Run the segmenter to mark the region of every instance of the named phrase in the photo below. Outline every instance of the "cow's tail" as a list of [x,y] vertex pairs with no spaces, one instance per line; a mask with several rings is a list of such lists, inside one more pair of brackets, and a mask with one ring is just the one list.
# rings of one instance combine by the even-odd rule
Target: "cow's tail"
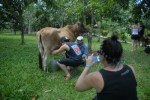
[[42,58],[43,50],[44,50],[42,42],[41,34],[39,34],[38,41],[39,53],[39,68],[43,70],[43,64],[42,61],[43,63]]

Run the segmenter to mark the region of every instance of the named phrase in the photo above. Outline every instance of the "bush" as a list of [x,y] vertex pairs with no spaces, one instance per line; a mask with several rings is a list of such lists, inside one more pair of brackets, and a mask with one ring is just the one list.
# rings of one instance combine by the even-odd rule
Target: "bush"
[[101,34],[103,35],[101,36],[107,36],[108,34],[108,30],[103,30]]

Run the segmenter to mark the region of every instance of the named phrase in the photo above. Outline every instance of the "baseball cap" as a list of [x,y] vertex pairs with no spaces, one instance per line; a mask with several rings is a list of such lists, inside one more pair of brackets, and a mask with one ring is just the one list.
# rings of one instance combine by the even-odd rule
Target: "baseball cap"
[[77,39],[78,40],[83,40],[83,37],[82,36],[78,36]]
[[62,36],[64,37],[61,37],[61,42],[69,42],[70,39],[66,36]]

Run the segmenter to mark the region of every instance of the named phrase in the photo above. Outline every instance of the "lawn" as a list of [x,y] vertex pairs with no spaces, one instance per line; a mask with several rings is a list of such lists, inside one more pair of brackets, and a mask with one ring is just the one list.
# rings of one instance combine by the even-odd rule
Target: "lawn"
[[[45,73],[38,68],[38,54],[37,41],[35,36],[33,35],[25,35],[25,45],[20,45],[21,41],[21,37],[20,35],[8,34],[1,33],[0,36],[0,100],[36,100],[34,99],[43,100],[91,100],[91,98],[95,95],[95,91],[94,89],[84,92],[77,92],[74,87],[77,79],[82,71],[84,67],[84,66],[79,67],[79,72],[77,76],[72,78],[70,81],[66,81],[63,76],[64,74],[61,69],[54,72]],[[139,100],[150,100],[150,55],[146,54],[143,52],[143,48],[138,48],[136,52],[131,52],[131,44],[127,44],[123,43],[122,42],[124,50],[123,58],[122,62],[125,63],[132,65],[135,68],[138,85],[137,89]],[[96,42],[96,40],[94,37],[92,47],[95,50],[99,48],[100,43]],[[93,71],[97,70],[101,68],[101,65],[95,64],[96,65],[92,67],[91,71]],[[60,58],[61,56],[56,54],[56,58]],[[51,58],[49,56],[49,62]]]

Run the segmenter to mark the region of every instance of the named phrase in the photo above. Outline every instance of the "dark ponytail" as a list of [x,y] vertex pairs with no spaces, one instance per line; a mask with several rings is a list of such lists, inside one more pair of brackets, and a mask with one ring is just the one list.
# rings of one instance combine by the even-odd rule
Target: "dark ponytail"
[[118,40],[118,36],[116,35],[112,35],[112,36],[104,40],[100,48],[100,51],[103,52],[102,54],[106,59],[109,64],[116,65],[119,63],[122,55],[123,49],[121,44]]
[[111,40],[116,41],[118,40],[118,36],[116,35],[112,35],[111,38]]

